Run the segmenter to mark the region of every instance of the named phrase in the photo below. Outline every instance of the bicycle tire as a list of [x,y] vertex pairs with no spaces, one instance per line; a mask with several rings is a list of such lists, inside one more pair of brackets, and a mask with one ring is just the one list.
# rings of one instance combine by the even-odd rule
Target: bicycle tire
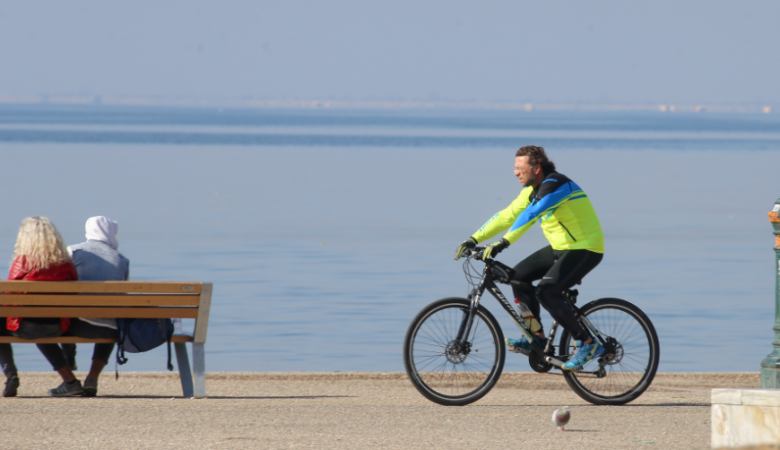
[[498,322],[488,310],[480,305],[474,318],[468,341],[471,347],[467,353],[452,351],[464,314],[469,311],[470,301],[463,298],[445,298],[432,303],[419,312],[410,325],[405,336],[403,357],[407,375],[414,386],[422,395],[433,402],[447,406],[463,406],[477,401],[491,390],[500,377],[506,357],[503,334]]
[[[635,400],[649,387],[657,371],[660,355],[659,339],[651,321],[638,307],[624,300],[613,298],[604,298],[586,304],[581,311],[599,331],[601,335],[615,338],[619,344],[612,356],[606,354],[602,357],[607,362],[603,365],[602,378],[593,373],[597,368],[601,369],[599,360],[595,359],[585,364],[581,371],[563,371],[563,375],[571,389],[586,401],[599,405],[621,405]],[[560,354],[566,355],[572,354],[573,342],[569,331],[564,329],[560,339]]]

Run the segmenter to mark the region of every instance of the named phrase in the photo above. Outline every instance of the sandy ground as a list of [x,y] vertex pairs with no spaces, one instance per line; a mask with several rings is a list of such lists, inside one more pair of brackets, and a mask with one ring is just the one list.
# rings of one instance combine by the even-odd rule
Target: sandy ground
[[[710,449],[710,389],[717,387],[748,388],[760,386],[759,373],[659,373],[649,391],[627,406],[593,406],[573,394],[559,374],[504,373],[496,388],[476,404],[462,407],[443,407],[425,400],[402,373],[208,373],[206,399],[182,399],[177,373],[121,373],[117,381],[111,371],[102,376],[97,398],[49,398],[46,392],[60,383],[55,373],[22,373],[18,398],[0,398],[0,449],[163,449],[174,448],[223,449],[300,449],[304,448],[363,449],[607,449]],[[567,404],[571,407],[572,419],[565,432],[558,432],[551,420],[552,411]]]

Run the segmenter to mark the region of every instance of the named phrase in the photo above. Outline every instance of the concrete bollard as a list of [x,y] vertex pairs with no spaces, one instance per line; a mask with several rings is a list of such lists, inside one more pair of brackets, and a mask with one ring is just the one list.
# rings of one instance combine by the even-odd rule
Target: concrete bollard
[[775,203],[773,209],[768,213],[769,219],[774,229],[775,241],[775,275],[776,279],[775,286],[775,322],[773,328],[775,332],[775,339],[773,342],[774,350],[761,362],[761,388],[770,389],[780,389],[780,198]]

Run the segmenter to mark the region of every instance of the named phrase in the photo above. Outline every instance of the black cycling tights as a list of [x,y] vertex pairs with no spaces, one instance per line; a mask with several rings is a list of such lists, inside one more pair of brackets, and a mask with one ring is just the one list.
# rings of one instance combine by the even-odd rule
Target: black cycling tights
[[[540,311],[540,302],[555,320],[571,333],[574,339],[578,340],[587,341],[591,335],[577,321],[571,308],[563,298],[562,293],[573,286],[602,261],[603,254],[592,252],[588,250],[573,250],[559,251],[553,250],[551,246],[547,246],[534,253],[515,266],[515,280],[523,282],[526,286],[512,286],[515,298],[526,304],[537,319],[541,324]],[[533,281],[542,279],[534,290],[531,285]]]

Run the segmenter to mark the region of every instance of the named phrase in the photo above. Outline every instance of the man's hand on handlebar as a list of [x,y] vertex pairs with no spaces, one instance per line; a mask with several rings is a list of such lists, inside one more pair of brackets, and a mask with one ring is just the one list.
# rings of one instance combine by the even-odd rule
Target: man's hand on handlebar
[[510,244],[508,240],[502,238],[499,242],[493,243],[485,247],[484,251],[482,253],[482,260],[485,261],[488,259],[497,255],[502,251],[510,246]]
[[471,250],[475,248],[477,243],[478,243],[473,237],[469,237],[466,241],[462,242],[457,248],[456,250],[454,259],[457,260],[464,256],[467,250]]

